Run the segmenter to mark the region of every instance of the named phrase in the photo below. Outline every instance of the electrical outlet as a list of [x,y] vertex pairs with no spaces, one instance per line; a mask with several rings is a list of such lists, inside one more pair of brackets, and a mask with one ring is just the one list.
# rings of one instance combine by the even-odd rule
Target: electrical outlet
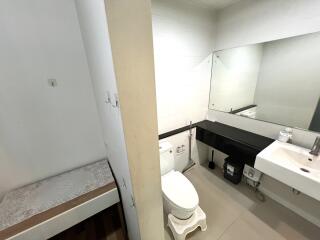
[[181,153],[185,152],[185,145],[182,144],[182,145],[177,146],[176,151],[177,154],[183,154]]

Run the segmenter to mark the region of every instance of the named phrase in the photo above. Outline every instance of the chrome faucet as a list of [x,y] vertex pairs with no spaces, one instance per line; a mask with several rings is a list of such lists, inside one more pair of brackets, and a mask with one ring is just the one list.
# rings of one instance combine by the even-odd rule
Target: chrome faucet
[[315,141],[311,149],[310,154],[316,156],[318,156],[320,151],[320,137],[318,137],[320,136],[316,137]]

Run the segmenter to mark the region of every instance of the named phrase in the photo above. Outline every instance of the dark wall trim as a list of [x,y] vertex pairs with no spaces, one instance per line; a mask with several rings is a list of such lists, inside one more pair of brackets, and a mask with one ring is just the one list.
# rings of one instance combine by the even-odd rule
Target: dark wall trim
[[235,114],[243,111],[257,106],[258,105],[253,104],[251,105],[250,105],[234,110],[230,111],[231,114]]
[[[182,132],[188,131],[190,129],[190,125],[182,127],[181,128],[175,129],[171,131],[167,132],[164,133],[159,135],[159,140],[172,136],[178,134]],[[195,128],[199,122],[195,123],[194,122],[191,126],[191,128]]]

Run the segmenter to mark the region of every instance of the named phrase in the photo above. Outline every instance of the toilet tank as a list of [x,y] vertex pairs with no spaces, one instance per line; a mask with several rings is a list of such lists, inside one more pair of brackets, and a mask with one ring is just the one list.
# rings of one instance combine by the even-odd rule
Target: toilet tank
[[174,160],[173,147],[170,143],[166,141],[163,141],[159,143],[160,162],[161,176],[162,176],[167,173],[174,169]]

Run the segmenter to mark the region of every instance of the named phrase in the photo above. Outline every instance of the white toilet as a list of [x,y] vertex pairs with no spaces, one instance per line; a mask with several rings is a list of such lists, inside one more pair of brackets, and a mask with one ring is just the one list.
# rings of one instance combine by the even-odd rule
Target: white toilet
[[199,203],[199,200],[197,192],[192,184],[183,174],[179,172],[174,170],[174,160],[173,147],[169,142],[163,141],[159,144],[160,157],[161,177],[161,181],[165,212],[170,213],[174,216],[179,219],[189,219],[193,214],[197,208]]

